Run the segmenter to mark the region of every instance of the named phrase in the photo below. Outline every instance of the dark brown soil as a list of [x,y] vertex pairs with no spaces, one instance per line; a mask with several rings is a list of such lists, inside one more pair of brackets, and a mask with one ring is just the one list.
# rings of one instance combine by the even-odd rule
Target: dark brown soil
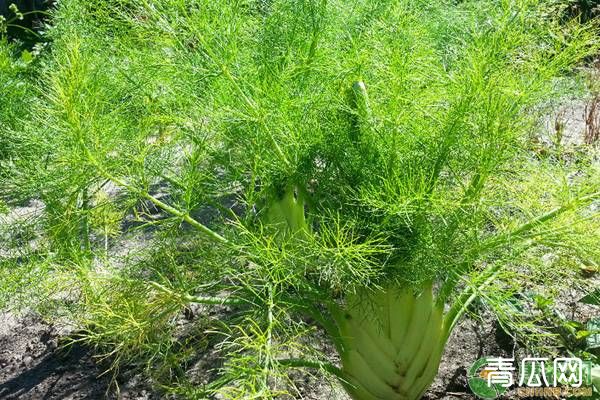
[[[121,376],[119,384],[121,393],[117,396],[108,376],[102,374],[105,368],[93,356],[93,351],[79,345],[65,346],[61,341],[61,332],[32,314],[17,318],[9,314],[0,315],[0,399],[5,400],[25,399],[40,400],[112,399],[135,400],[149,400],[158,399],[162,396],[148,389],[148,384],[138,377],[128,380]],[[483,325],[466,319],[457,328],[448,347],[437,380],[424,398],[428,400],[441,399],[476,399],[470,394],[466,379],[467,369],[476,359],[483,355],[508,355],[507,351],[499,347],[497,329],[491,324]],[[305,399],[347,400],[347,398],[339,388],[332,387],[326,382],[313,382],[302,393]]]
[[134,387],[130,387],[129,382],[121,382],[121,396],[116,396],[114,390],[110,390],[110,378],[106,375],[102,375],[104,368],[96,363],[91,350],[76,344],[67,346],[61,343],[61,334],[56,328],[46,323],[36,316],[28,315],[18,318],[4,313],[0,318],[0,399],[5,400],[25,399],[40,400],[68,400],[117,398],[125,400],[147,400],[159,398],[139,383]]

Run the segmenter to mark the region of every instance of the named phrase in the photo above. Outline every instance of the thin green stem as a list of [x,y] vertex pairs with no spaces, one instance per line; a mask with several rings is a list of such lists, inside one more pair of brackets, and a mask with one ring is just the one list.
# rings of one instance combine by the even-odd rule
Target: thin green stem
[[334,365],[328,362],[307,360],[298,358],[291,358],[289,359],[280,359],[276,360],[277,364],[289,367],[298,368],[307,368],[323,370],[334,375],[344,382],[346,382],[347,378],[342,370]]
[[[531,234],[525,235],[530,231],[543,224],[582,204],[592,201],[600,197],[600,192],[596,192],[574,200],[567,204],[553,209],[546,213],[534,218],[508,233],[499,236],[492,239],[475,249],[476,254],[482,255],[487,251],[491,250],[500,246],[511,243],[514,244],[516,239],[526,239],[531,237]],[[454,275],[449,276],[442,286],[438,300],[441,303],[446,301],[448,297],[455,287],[458,282],[458,278],[461,277],[463,272],[468,268],[468,264],[462,263]]]
[[156,282],[150,281],[149,284],[158,290],[162,292],[180,300],[186,303],[193,303],[209,305],[226,305],[237,306],[247,304],[246,302],[240,299],[226,298],[218,297],[196,296],[190,295],[186,293],[179,293],[175,292],[168,288]]
[[272,347],[273,349],[273,341],[274,317],[273,312],[274,306],[273,289],[270,285],[267,288],[268,292],[267,315],[267,320],[265,358],[263,367],[264,373],[264,379],[263,384],[265,389],[268,389],[269,385],[269,371],[271,370],[273,362]]
[[175,208],[163,202],[146,192],[107,172],[99,162],[95,158],[83,141],[80,137],[80,144],[82,145],[87,157],[98,169],[105,179],[108,179],[120,186],[125,188],[130,191],[139,195],[152,203],[170,214],[179,218],[201,231],[209,238],[217,242],[225,244],[229,244],[229,241],[225,238],[190,216],[189,214]]
[[578,205],[592,201],[600,197],[600,192],[596,192],[574,200],[563,206],[557,207],[546,213],[536,217],[508,233],[499,236],[490,240],[482,246],[477,248],[478,253],[497,247],[497,246],[512,242],[514,238],[522,237],[521,235],[530,231],[546,222],[547,222],[578,206]]
[[482,274],[481,278],[484,279],[483,282],[475,287],[471,286],[465,288],[461,294],[451,307],[444,318],[444,326],[443,324],[444,333],[442,337],[443,342],[445,343],[462,315],[465,313],[469,306],[479,295],[479,294],[483,289],[494,281],[502,269],[502,264],[496,264],[484,272]]

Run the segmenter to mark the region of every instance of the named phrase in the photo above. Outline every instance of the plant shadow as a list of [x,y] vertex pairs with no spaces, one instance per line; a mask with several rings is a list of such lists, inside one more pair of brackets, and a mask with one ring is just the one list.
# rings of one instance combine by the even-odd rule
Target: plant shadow
[[66,349],[56,350],[38,359],[30,361],[28,368],[24,362],[18,369],[17,374],[4,382],[0,383],[0,400],[25,399],[55,400],[72,398],[76,393],[76,398],[83,399],[100,399],[106,397],[106,391],[109,382],[107,378],[99,377],[101,371],[94,363],[90,350],[82,346],[75,344]]

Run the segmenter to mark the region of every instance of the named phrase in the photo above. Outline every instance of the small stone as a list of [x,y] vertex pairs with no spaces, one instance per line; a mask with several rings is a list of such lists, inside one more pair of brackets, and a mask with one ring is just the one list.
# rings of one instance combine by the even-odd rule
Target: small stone
[[30,367],[33,362],[33,358],[30,356],[25,356],[22,361],[22,364],[26,367]]
[[559,258],[558,255],[557,255],[553,253],[545,253],[541,258],[542,263],[545,265],[550,266]]

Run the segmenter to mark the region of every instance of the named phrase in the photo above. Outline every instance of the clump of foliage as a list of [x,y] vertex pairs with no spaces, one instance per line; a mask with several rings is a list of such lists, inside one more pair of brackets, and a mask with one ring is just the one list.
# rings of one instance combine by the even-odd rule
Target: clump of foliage
[[[0,38],[0,110],[0,124],[2,128],[0,135],[0,160],[7,160],[17,153],[16,149],[20,140],[22,133],[20,126],[22,119],[26,117],[30,105],[30,101],[35,98],[34,90],[32,86],[29,73],[30,69],[27,61],[18,58],[19,52],[15,45],[8,43],[5,38]],[[6,173],[0,166],[0,176]],[[11,133],[16,136],[11,138]]]
[[[471,301],[481,297],[508,324],[521,320],[502,305],[518,287],[513,278],[527,267],[544,284],[548,278],[531,262],[542,249],[556,249],[566,261],[552,276],[569,277],[579,256],[598,257],[587,245],[599,239],[585,228],[597,222],[599,172],[592,159],[581,161],[573,177],[553,160],[535,160],[529,153],[528,140],[545,102],[558,95],[559,81],[578,61],[598,51],[595,26],[568,24],[551,14],[545,1],[351,1],[139,1],[97,2],[62,0],[53,14],[52,48],[36,61],[38,95],[26,119],[15,119],[2,110],[0,117],[20,122],[2,126],[0,141],[18,134],[19,156],[3,164],[2,199],[38,197],[45,205],[41,219],[46,245],[34,254],[44,262],[44,287],[67,302],[71,317],[86,328],[80,339],[97,346],[118,363],[183,363],[195,349],[177,347],[176,319],[192,303],[204,305],[206,332],[214,332],[223,362],[213,381],[192,391],[197,398],[218,393],[228,398],[272,398],[290,389],[290,368],[310,368],[337,377],[353,399],[418,399],[434,379],[448,337]],[[111,258],[111,248],[140,231],[148,234],[134,258]],[[315,329],[324,330],[340,358],[339,365],[306,342]]]

